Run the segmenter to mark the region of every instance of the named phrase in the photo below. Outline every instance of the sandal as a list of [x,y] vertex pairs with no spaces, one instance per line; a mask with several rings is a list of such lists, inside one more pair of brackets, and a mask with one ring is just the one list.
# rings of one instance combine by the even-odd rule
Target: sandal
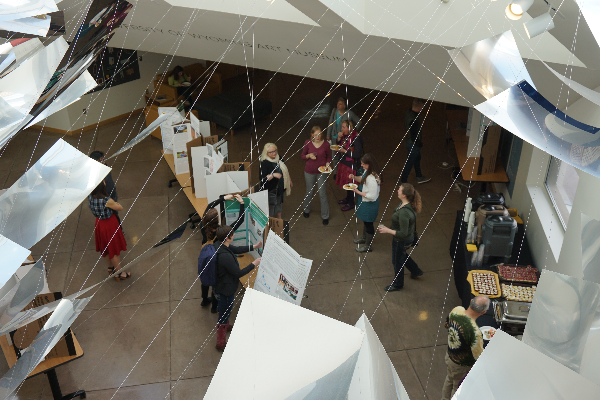
[[[114,277],[117,282],[121,280],[125,280],[131,277],[131,273],[129,272],[123,272]],[[122,275],[125,274],[125,276]]]
[[108,274],[109,276],[113,275],[115,271],[114,267],[110,267],[109,269],[108,267]]

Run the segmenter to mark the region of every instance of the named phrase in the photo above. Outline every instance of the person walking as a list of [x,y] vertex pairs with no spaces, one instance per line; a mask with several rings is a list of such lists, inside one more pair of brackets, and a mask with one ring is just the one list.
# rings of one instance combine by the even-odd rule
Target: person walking
[[425,100],[416,98],[413,100],[411,109],[406,112],[404,116],[404,128],[407,133],[406,142],[406,146],[408,150],[408,156],[403,170],[401,176],[401,182],[403,183],[407,182],[409,175],[414,166],[418,184],[422,184],[430,181],[431,179],[422,175],[421,167],[420,163],[421,159],[421,150],[423,145],[422,140],[422,124],[418,117],[425,104]]
[[[327,130],[327,141],[332,145],[337,145],[339,133],[342,131],[342,122],[349,120],[353,122],[355,126],[359,123],[359,120],[355,113],[351,110],[347,110],[347,101],[345,97],[339,97],[336,104],[336,108],[332,109]],[[332,162],[334,177],[336,177],[338,165],[343,155],[340,153],[334,153],[332,157]]]
[[356,215],[364,224],[362,236],[354,240],[354,244],[364,244],[356,249],[357,252],[372,252],[372,242],[375,234],[374,227],[374,222],[377,217],[379,205],[379,197],[381,182],[381,176],[379,167],[377,162],[372,154],[368,153],[361,158],[360,163],[361,169],[359,170],[360,176],[349,175],[349,179],[354,180],[361,185],[353,191],[358,195],[356,210]]
[[[342,156],[338,168],[338,173],[336,176],[336,183],[340,188],[344,189],[344,185],[353,182],[348,177],[357,173],[358,167],[363,151],[363,138],[354,130],[352,121],[343,121],[342,126],[342,130],[338,136],[339,152]],[[348,189],[345,199],[338,200],[338,204],[342,205],[342,211],[347,211],[354,208],[354,191]]]
[[458,388],[461,381],[467,374],[483,351],[483,339],[482,334],[476,322],[477,318],[486,313],[490,305],[490,299],[484,295],[479,295],[471,300],[470,304],[467,310],[460,306],[455,307],[450,313],[446,320],[445,326],[448,331],[448,350],[445,356],[445,360],[447,367],[447,374],[442,391],[442,400],[450,400],[454,395]]
[[408,250],[416,237],[416,214],[420,212],[422,207],[421,198],[419,194],[410,183],[402,183],[397,193],[401,203],[395,210],[392,216],[391,229],[382,225],[378,227],[379,233],[390,234],[394,237],[392,245],[392,262],[394,266],[395,277],[391,285],[384,288],[388,292],[402,290],[404,283],[404,264],[411,273],[410,278],[415,279],[423,275],[423,272],[407,253]]
[[274,143],[267,143],[264,147],[261,155],[259,158],[261,162],[259,167],[260,183],[260,190],[268,189],[269,216],[282,219],[282,204],[284,200],[284,194],[289,197],[293,184],[287,167],[279,155],[277,147]]
[[[227,200],[236,199],[239,203],[240,210],[238,218],[231,227],[234,231],[238,229],[244,221],[245,211],[244,201],[240,195],[221,195],[218,199],[208,204],[201,221],[202,244],[201,253],[198,260],[201,283],[201,291],[202,299],[201,306],[206,307],[212,304],[211,313],[217,313],[218,302],[215,296],[215,290],[213,285],[211,297],[208,296],[210,287],[210,284],[205,284],[202,272],[200,268],[207,268],[209,263],[205,263],[206,260],[202,260],[202,251],[206,245],[212,245],[215,252],[213,244],[215,237],[217,228],[219,227],[219,219],[218,212],[216,208],[221,205]],[[215,276],[207,271],[209,277]]]
[[232,331],[232,325],[229,324],[229,319],[233,305],[234,297],[239,284],[239,278],[246,275],[256,267],[260,265],[261,258],[258,258],[241,270],[238,262],[237,255],[251,251],[262,247],[262,241],[254,245],[244,246],[233,246],[232,244],[235,231],[229,226],[225,225],[217,227],[216,234],[216,239],[214,243],[216,249],[216,279],[215,292],[218,302],[218,307],[219,315],[217,329],[217,340],[216,347],[219,351],[223,351],[226,345],[226,333]]
[[[127,244],[125,239],[119,222],[114,214],[114,211],[122,211],[124,207],[108,196],[105,183],[103,180],[91,193],[88,197],[88,203],[92,214],[96,217],[95,228],[95,243],[96,249],[107,262],[109,276],[113,274],[121,269],[120,258],[121,251],[126,251]],[[117,281],[126,279],[130,277],[132,273],[126,272],[122,272],[114,277]]]
[[304,143],[301,159],[306,160],[304,172],[306,187],[306,193],[303,202],[303,216],[309,219],[311,208],[311,203],[313,190],[315,186],[318,191],[321,205],[321,216],[323,221],[323,225],[328,225],[329,219],[329,209],[326,191],[326,181],[328,174],[319,172],[319,167],[325,167],[329,168],[331,161],[331,152],[329,144],[324,141],[323,134],[319,126],[314,126],[311,130],[311,138]]

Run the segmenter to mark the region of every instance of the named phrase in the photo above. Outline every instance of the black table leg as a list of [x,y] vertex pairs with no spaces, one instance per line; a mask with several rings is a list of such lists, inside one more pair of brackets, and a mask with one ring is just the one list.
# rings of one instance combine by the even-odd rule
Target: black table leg
[[77,397],[82,398],[86,398],[86,394],[84,390],[79,390],[70,394],[63,396],[61,390],[59,382],[56,373],[54,369],[51,369],[46,372],[51,389],[54,400],[68,400],[73,399]]
[[173,183],[177,182],[179,180],[175,179],[171,179],[170,181],[169,179],[168,186],[170,188],[171,188]]

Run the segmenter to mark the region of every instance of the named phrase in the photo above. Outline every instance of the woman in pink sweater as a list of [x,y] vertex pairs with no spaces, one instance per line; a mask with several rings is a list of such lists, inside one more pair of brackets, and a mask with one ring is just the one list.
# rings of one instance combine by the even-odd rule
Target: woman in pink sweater
[[311,138],[304,143],[303,150],[301,156],[306,162],[304,173],[306,184],[306,192],[303,204],[304,210],[303,214],[306,219],[310,216],[311,204],[313,190],[316,184],[319,195],[321,206],[321,216],[323,220],[323,225],[328,225],[329,213],[328,202],[326,192],[326,180],[329,175],[328,173],[322,173],[317,169],[322,166],[329,167],[331,160],[331,152],[329,143],[324,140],[323,134],[319,126],[314,126],[311,131]]

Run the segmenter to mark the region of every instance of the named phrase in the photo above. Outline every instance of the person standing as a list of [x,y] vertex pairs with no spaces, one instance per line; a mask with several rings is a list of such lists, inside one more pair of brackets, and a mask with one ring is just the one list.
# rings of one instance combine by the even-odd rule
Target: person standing
[[[339,151],[341,158],[338,168],[339,172],[336,177],[336,184],[343,189],[343,186],[353,181],[347,177],[351,174],[353,175],[357,173],[358,167],[363,150],[363,138],[354,130],[352,121],[343,121],[342,126],[342,130],[338,137],[338,143],[340,147]],[[342,211],[347,211],[354,208],[354,191],[348,190],[345,199],[338,200],[338,204],[342,205]]]
[[323,225],[328,225],[329,211],[326,189],[326,181],[328,174],[319,172],[319,167],[329,167],[331,162],[331,152],[329,144],[324,140],[322,131],[319,126],[314,126],[311,130],[311,138],[304,143],[301,159],[306,160],[304,173],[306,185],[306,193],[303,202],[303,216],[308,219],[310,214],[313,189],[317,186],[321,207],[321,216],[323,221]]
[[460,306],[455,307],[450,313],[446,320],[445,326],[448,331],[448,350],[445,356],[445,360],[447,367],[447,374],[442,391],[442,400],[450,400],[457,390],[461,381],[467,374],[483,351],[483,339],[482,334],[476,322],[477,318],[486,313],[490,305],[490,299],[484,295],[479,295],[471,300],[470,304],[467,310]]
[[[114,212],[123,210],[122,206],[109,197],[106,188],[105,182],[103,180],[91,193],[88,197],[88,203],[92,214],[96,217],[95,228],[95,243],[96,249],[107,262],[109,275],[113,275],[117,271],[121,270],[120,257],[120,251],[126,251],[127,245],[122,230]],[[132,275],[128,272],[122,272],[114,277],[117,281],[127,279]]]
[[[347,110],[347,101],[345,97],[339,97],[336,104],[336,108],[333,109],[331,113],[327,130],[327,141],[332,145],[337,145],[339,133],[342,131],[342,121],[353,121],[355,127],[359,122],[359,120],[355,113],[351,110]],[[332,162],[334,174],[336,174],[339,163],[342,157],[342,153],[334,153],[333,155]]]
[[421,150],[423,145],[422,140],[422,124],[418,117],[425,104],[425,100],[416,98],[413,100],[411,109],[406,112],[404,116],[404,128],[407,133],[406,140],[406,145],[408,152],[407,160],[401,175],[401,182],[403,183],[407,182],[409,175],[414,166],[418,184],[422,184],[432,180],[422,175],[421,167],[420,163],[421,159]]
[[372,242],[375,234],[374,227],[374,222],[377,218],[379,203],[379,197],[381,182],[380,170],[377,162],[372,154],[368,153],[361,158],[360,165],[361,165],[360,176],[349,175],[350,180],[355,180],[361,185],[353,191],[358,195],[356,210],[356,215],[364,224],[362,237],[355,239],[354,244],[364,244],[356,249],[357,252],[372,252]]
[[217,227],[216,234],[216,239],[214,243],[216,249],[216,279],[215,292],[218,302],[218,306],[219,316],[217,328],[217,342],[216,347],[219,351],[223,351],[226,345],[226,333],[231,331],[232,327],[229,323],[229,319],[233,305],[234,297],[239,284],[239,278],[246,275],[256,267],[260,265],[261,258],[256,259],[243,269],[240,269],[237,254],[245,253],[262,247],[262,241],[254,245],[244,246],[235,246],[231,245],[235,232],[232,227],[226,225]]
[[259,158],[261,162],[259,167],[260,181],[260,190],[268,189],[269,212],[269,216],[282,219],[282,204],[284,200],[284,194],[289,197],[293,184],[287,167],[279,155],[277,147],[274,143],[267,143],[264,147],[261,155]]
[[[230,200],[234,198],[239,202],[240,209],[238,218],[231,227],[234,231],[238,229],[244,221],[245,211],[245,206],[244,201],[240,195],[220,195],[218,199],[208,204],[201,221],[202,245],[202,249],[206,245],[213,245],[217,229],[219,226],[219,219],[218,212],[216,208],[221,205],[227,200]],[[202,299],[201,306],[206,307],[212,303],[211,313],[217,313],[218,304],[213,287],[211,297],[208,296],[210,285],[202,282],[203,276],[201,274],[201,289]],[[199,264],[201,263],[202,251],[199,257]]]
[[423,272],[408,254],[407,250],[411,247],[416,236],[416,213],[420,213],[422,206],[421,198],[419,194],[410,183],[402,183],[398,191],[398,197],[402,203],[395,210],[392,216],[391,229],[382,225],[378,227],[379,233],[390,234],[394,237],[392,245],[392,262],[394,266],[395,277],[391,285],[384,288],[388,292],[402,290],[404,283],[404,264],[408,268],[411,273],[411,278],[415,279],[423,275]]

